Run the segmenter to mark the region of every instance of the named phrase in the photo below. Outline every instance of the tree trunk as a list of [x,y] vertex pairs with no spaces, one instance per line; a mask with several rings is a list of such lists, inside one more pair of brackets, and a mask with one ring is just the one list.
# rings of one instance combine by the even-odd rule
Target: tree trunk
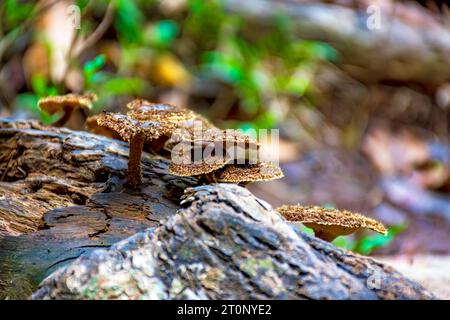
[[[82,132],[42,127],[37,122],[0,120],[0,167],[2,179],[0,183],[0,297],[5,298],[25,298],[31,295],[35,299],[53,298],[62,299],[98,298],[225,299],[271,298],[280,299],[417,299],[434,298],[429,292],[392,269],[373,260],[337,248],[331,244],[306,235],[287,223],[265,202],[253,196],[248,190],[233,184],[217,184],[194,187],[197,181],[192,178],[180,178],[167,174],[167,160],[143,154],[143,186],[135,191],[125,188],[128,149],[126,143]],[[178,205],[184,189],[184,200]]]

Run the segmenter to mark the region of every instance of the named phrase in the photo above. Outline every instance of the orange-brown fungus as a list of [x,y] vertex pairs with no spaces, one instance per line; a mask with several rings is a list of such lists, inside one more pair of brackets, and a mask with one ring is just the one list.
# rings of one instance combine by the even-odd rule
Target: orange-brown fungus
[[123,140],[130,143],[130,153],[128,167],[128,182],[132,187],[136,187],[140,185],[142,180],[141,171],[141,162],[142,150],[145,142],[150,142],[156,140],[164,135],[168,135],[173,129],[173,124],[168,122],[164,122],[140,120],[135,119],[129,116],[118,113],[104,112],[98,117],[97,121],[100,126],[104,126],[118,133]]
[[88,112],[92,107],[93,102],[97,101],[97,96],[92,93],[82,95],[74,94],[69,94],[58,96],[52,96],[41,98],[38,102],[38,106],[41,110],[46,112],[51,115],[55,114],[59,112],[64,112],[63,117],[54,124],[56,126],[61,126],[65,124],[69,119],[74,109],[79,108]]
[[385,235],[387,234],[387,230],[383,224],[375,220],[362,215],[345,210],[341,211],[336,209],[329,209],[316,206],[284,205],[276,210],[288,221],[303,223],[304,225],[313,229],[317,237],[332,242],[337,236],[348,235],[356,231],[366,228]]
[[222,182],[239,183],[244,182],[267,181],[278,179],[284,177],[282,170],[276,165],[272,163],[268,162],[261,162],[256,164],[228,164],[222,168],[218,170],[213,173],[213,180],[216,182]]

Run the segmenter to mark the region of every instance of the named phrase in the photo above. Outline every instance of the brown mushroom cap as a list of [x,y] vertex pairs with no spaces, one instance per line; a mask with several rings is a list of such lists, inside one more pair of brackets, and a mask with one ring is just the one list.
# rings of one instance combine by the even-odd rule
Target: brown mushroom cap
[[176,122],[188,120],[195,118],[196,114],[192,111],[188,109],[183,108],[168,104],[153,103],[142,99],[136,99],[127,104],[127,108],[131,110],[127,114],[131,117],[138,120],[144,120],[148,121],[150,120],[161,121]]
[[104,112],[98,117],[97,122],[100,126],[104,126],[118,133],[123,140],[130,143],[130,150],[128,166],[128,184],[134,187],[138,187],[142,181],[142,175],[141,160],[143,147],[146,142],[154,142],[173,131],[174,127],[173,123],[169,122],[165,122],[141,120],[134,119],[131,116],[118,113]]
[[375,220],[362,215],[345,210],[341,211],[336,209],[329,209],[316,206],[284,205],[276,210],[288,221],[304,223],[302,224],[313,229],[317,237],[321,238],[328,241],[332,241],[337,237],[343,235],[348,235],[361,229],[366,228],[385,235],[387,234],[387,230],[383,224]]
[[93,133],[115,139],[122,140],[121,136],[115,131],[109,128],[104,126],[100,126],[98,123],[98,119],[100,118],[101,114],[99,114],[88,117],[85,124],[88,131]]
[[225,159],[211,157],[208,161],[195,162],[191,164],[177,164],[172,162],[169,166],[169,173],[179,176],[195,176],[207,174],[219,169],[226,165],[228,161]]
[[[190,128],[193,130],[184,130],[185,128],[178,127],[173,133],[171,138],[167,143],[167,145],[170,149],[178,143],[193,143],[196,145],[201,145],[204,147],[211,146],[212,144],[225,150],[229,153],[233,152],[231,148],[235,149],[237,147],[242,149],[246,160],[251,149],[255,152],[259,149],[260,145],[255,139],[238,131],[232,130],[223,130],[216,128],[210,128],[202,126],[202,130],[196,130],[196,128]],[[238,154],[234,155],[238,157]]]
[[136,99],[127,104],[128,111],[127,115],[134,119],[144,121],[158,121],[164,123],[170,123],[173,130],[168,134],[167,134],[165,139],[161,139],[158,145],[158,149],[164,146],[166,150],[171,150],[171,148],[182,140],[178,135],[171,135],[175,129],[180,129],[179,132],[188,132],[189,137],[195,130],[201,128],[204,130],[208,128],[215,128],[210,122],[200,115],[191,110],[184,108],[168,104],[154,103],[141,99]]
[[[207,158],[200,161],[194,161],[191,153],[191,158],[192,162],[187,164],[180,164],[172,163],[169,167],[169,171],[173,174],[181,176],[186,176],[205,175],[222,168],[228,163],[238,157],[236,153],[233,159],[230,150],[225,149],[239,145],[247,149],[252,145],[255,151],[258,147],[257,142],[250,137],[238,132],[232,132],[224,130],[214,129],[205,131],[193,136],[188,132],[185,131],[178,135],[176,131],[170,142],[174,144],[178,143],[182,143],[195,148],[187,148],[192,154],[196,148],[201,148],[203,152],[206,148],[211,147],[211,155]],[[276,170],[267,164],[254,165],[256,166],[245,167],[249,175],[238,182],[248,181],[267,180],[271,177],[279,176],[281,172],[275,172]],[[232,178],[233,173],[226,171],[223,175],[223,180]],[[252,173],[249,172],[249,168],[253,169]],[[253,173],[254,178],[249,177]],[[213,154],[220,151],[221,153]]]
[[214,172],[213,176],[213,180],[217,182],[222,182],[237,183],[244,182],[267,181],[278,179],[283,177],[284,175],[281,169],[276,165],[272,163],[268,162],[262,162],[255,164],[228,164],[222,168]]
[[87,110],[91,110],[93,102],[97,101],[97,97],[94,93],[90,93],[83,95],[73,94],[69,94],[58,96],[53,96],[42,98],[38,101],[38,106],[41,110],[46,112],[51,115],[63,110],[68,109],[81,108]]
[[163,135],[168,134],[174,129],[173,124],[164,122],[154,121],[137,120],[127,115],[109,112],[104,112],[97,118],[97,123],[101,126],[107,127],[117,132],[124,141],[130,142],[133,137],[139,133],[144,133],[144,141],[151,141],[157,139]]

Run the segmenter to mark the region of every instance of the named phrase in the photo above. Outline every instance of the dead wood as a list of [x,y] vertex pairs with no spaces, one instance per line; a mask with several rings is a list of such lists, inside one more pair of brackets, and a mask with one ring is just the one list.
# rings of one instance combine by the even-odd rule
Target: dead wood
[[265,202],[253,196],[248,190],[233,184],[206,185],[187,189],[179,210],[179,202],[185,188],[196,185],[196,179],[183,179],[167,174],[167,161],[145,154],[143,164],[144,185],[137,191],[124,188],[128,149],[122,142],[82,132],[44,127],[35,122],[2,120],[0,124],[0,169],[3,178],[0,184],[0,297],[5,298],[24,298],[32,295],[33,299],[128,298],[155,298],[164,299],[191,298],[214,299],[218,298],[333,299],[421,299],[434,298],[429,292],[392,269],[373,260],[337,248],[331,244],[304,234],[287,223]]

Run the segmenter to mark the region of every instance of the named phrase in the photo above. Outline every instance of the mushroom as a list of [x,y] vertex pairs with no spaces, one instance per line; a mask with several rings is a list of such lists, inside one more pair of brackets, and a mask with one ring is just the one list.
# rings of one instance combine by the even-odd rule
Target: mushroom
[[[227,148],[233,148],[239,145],[243,146],[247,149],[251,146],[258,148],[257,142],[250,137],[237,132],[231,132],[227,130],[221,130],[216,128],[212,129],[210,128],[196,134],[192,135],[189,131],[181,130],[181,133],[175,131],[171,139],[171,143],[178,142],[180,148],[172,148],[172,160],[177,156],[188,160],[181,163],[172,162],[169,167],[169,171],[176,175],[182,176],[205,175],[210,173],[223,167],[232,160],[236,159],[236,155],[232,156]],[[198,154],[202,155],[202,159],[194,159],[194,155]],[[209,153],[205,158],[205,152]]]
[[[183,176],[199,176],[200,181],[204,180],[209,183],[214,182],[225,182],[245,184],[249,182],[258,181],[265,181],[277,179],[283,177],[283,173],[279,167],[272,163],[266,162],[249,163],[250,149],[252,148],[256,151],[259,147],[259,143],[251,137],[240,132],[215,129],[216,130],[207,130],[198,136],[182,135],[179,136],[181,143],[185,143],[187,147],[187,161],[180,163],[172,162],[169,167],[169,172],[176,175]],[[222,148],[224,155],[214,154],[195,162],[192,156],[195,151],[195,145],[202,151],[212,145],[218,149]],[[232,153],[227,148],[244,147],[244,153],[240,155],[236,153]],[[182,147],[181,150],[173,149],[173,153],[185,151]],[[243,160],[241,165],[240,161],[236,164],[232,163],[234,160]],[[194,149],[191,147],[194,143]]]
[[104,126],[100,126],[97,121],[101,116],[101,114],[97,114],[89,117],[86,120],[85,127],[86,125],[86,130],[92,133],[105,136],[109,138],[117,139],[118,140],[122,140],[121,136],[115,131],[109,128]]
[[128,184],[134,188],[140,185],[142,181],[141,168],[141,160],[144,143],[153,141],[164,135],[167,135],[174,130],[172,123],[155,121],[151,120],[147,122],[143,117],[138,120],[124,114],[108,112],[103,112],[97,119],[98,125],[107,127],[118,133],[123,140],[130,143],[130,150],[128,168]]
[[216,158],[209,158],[209,162],[202,161],[198,162],[194,162],[191,164],[181,164],[171,163],[169,166],[169,173],[179,176],[200,176],[207,175],[210,173],[223,167],[228,161],[224,159]]
[[69,94],[58,96],[53,96],[42,98],[38,101],[38,106],[41,110],[46,112],[51,115],[55,114],[62,111],[64,115],[57,121],[52,125],[60,127],[67,123],[73,114],[76,109],[81,110],[83,119],[83,123],[86,118],[86,114],[92,107],[93,102],[97,101],[97,96],[92,93],[88,93],[83,95],[73,94]]
[[128,115],[138,120],[145,120],[166,121],[175,123],[181,121],[189,120],[195,118],[196,114],[192,111],[188,109],[183,108],[168,104],[153,103],[142,99],[135,99],[127,104],[127,108],[129,109]]
[[[154,103],[141,99],[135,99],[127,104],[128,110],[127,115],[135,119],[148,121],[150,120],[171,123],[174,129],[182,129],[191,133],[195,130],[197,125],[201,125],[202,128],[213,128],[214,126],[208,122],[205,118],[191,110],[168,104]],[[180,139],[173,140],[171,135],[163,135],[159,140],[152,143],[152,147],[153,151],[158,152],[165,146],[166,150],[170,151],[173,146],[173,142],[179,142]]]
[[298,223],[301,223],[314,230],[315,236],[324,240],[331,242],[338,236],[351,234],[359,230],[366,228],[385,235],[387,234],[387,230],[383,224],[375,220],[362,215],[345,210],[341,211],[336,209],[329,209],[315,206],[285,205],[277,209],[277,210],[286,220]]
[[246,183],[260,181],[268,181],[282,178],[284,175],[281,169],[276,165],[270,162],[262,162],[255,164],[228,164],[222,168],[214,172],[212,178],[215,182]]

